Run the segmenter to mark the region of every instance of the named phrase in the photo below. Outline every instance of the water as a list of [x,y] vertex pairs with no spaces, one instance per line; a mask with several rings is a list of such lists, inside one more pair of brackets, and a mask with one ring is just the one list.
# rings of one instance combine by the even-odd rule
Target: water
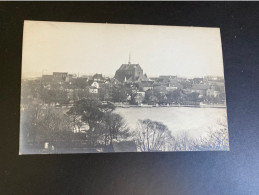
[[130,129],[132,130],[136,128],[136,125],[139,119],[143,120],[148,119],[156,121],[161,122],[167,126],[171,132],[175,136],[180,133],[185,132],[190,136],[194,138],[198,138],[202,136],[206,136],[208,131],[219,127],[219,121],[226,119],[226,108],[207,108],[185,107],[162,107],[142,108],[138,108],[134,107],[126,108],[117,107],[114,112],[121,115],[124,119]]

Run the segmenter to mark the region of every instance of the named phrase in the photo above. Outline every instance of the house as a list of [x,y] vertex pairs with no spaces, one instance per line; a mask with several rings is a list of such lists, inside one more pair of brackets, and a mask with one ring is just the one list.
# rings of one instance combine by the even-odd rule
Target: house
[[208,81],[208,83],[211,87],[213,89],[217,91],[223,92],[224,94],[225,90],[225,86],[224,81]]
[[224,77],[222,76],[205,76],[204,79],[208,81],[223,81],[224,83]]
[[97,88],[93,86],[92,85],[89,89],[89,92],[95,94],[99,93],[98,92],[98,88]]
[[167,87],[163,85],[154,85],[153,90],[156,92],[160,93],[164,93],[164,95],[167,91],[166,90]]
[[192,80],[193,84],[202,84],[204,81],[204,79],[202,78],[193,78]]
[[70,81],[71,83],[73,79],[76,78],[76,75],[72,74],[68,74],[66,78],[65,77],[65,81],[70,83]]
[[140,87],[143,91],[152,90],[153,90],[153,85],[154,81],[141,81],[139,84],[139,89]]
[[108,79],[107,82],[108,82],[112,85],[117,85],[121,82],[119,81],[115,78],[110,78],[112,79]]
[[173,80],[176,80],[177,78],[177,76],[167,75],[165,76],[161,75],[163,76],[159,76],[159,80],[163,81],[164,82],[169,82]]
[[81,78],[84,78],[88,80],[92,80],[93,76],[89,75],[81,75]]
[[170,82],[166,88],[166,91],[173,91],[179,89],[183,89],[183,86],[177,82]]
[[174,91],[178,89],[178,87],[174,86],[168,86],[170,87],[166,87],[166,91]]
[[51,82],[53,79],[53,75],[42,75],[42,80],[45,82]]
[[209,89],[209,86],[204,84],[193,84],[191,90],[193,92],[199,93],[199,94],[203,96],[207,94],[207,90]]
[[95,81],[93,81],[89,89],[89,92],[92,93],[97,94],[98,92],[99,87],[100,89],[99,83]]
[[97,74],[93,75],[92,79],[93,81],[104,82],[105,80],[102,75],[103,74],[99,74],[95,73]]
[[206,95],[212,97],[218,97],[221,92],[219,91],[217,91],[213,89],[209,89],[208,88],[207,93]]
[[100,87],[99,83],[95,81],[93,82],[92,82],[91,86],[96,88],[99,89]]
[[65,81],[68,75],[68,73],[66,72],[53,72],[53,76],[54,80],[59,81]]

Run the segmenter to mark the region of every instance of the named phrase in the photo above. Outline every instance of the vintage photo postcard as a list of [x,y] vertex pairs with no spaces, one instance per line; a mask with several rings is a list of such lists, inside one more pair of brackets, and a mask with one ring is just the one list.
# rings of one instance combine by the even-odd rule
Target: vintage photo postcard
[[219,28],[186,27],[143,25],[109,24],[33,21],[24,21],[22,61],[20,126],[20,154],[80,153],[125,152],[159,152],[182,151],[229,151],[229,144],[223,64],[220,32]]

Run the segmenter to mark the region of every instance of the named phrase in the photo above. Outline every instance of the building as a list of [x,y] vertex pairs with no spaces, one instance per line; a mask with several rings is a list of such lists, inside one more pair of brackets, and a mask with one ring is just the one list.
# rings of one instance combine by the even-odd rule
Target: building
[[207,94],[207,90],[209,89],[209,86],[204,84],[193,84],[191,90],[193,92],[199,93],[199,94],[203,96]]
[[183,89],[183,86],[177,82],[173,82],[169,83],[166,87],[166,91],[173,91],[179,89]]
[[139,84],[139,86],[143,91],[152,90],[153,90],[153,85],[154,81],[141,81]]
[[53,75],[42,75],[42,80],[45,82],[52,82],[53,78]]
[[73,79],[76,78],[76,75],[72,74],[68,74],[66,78],[65,79],[66,82],[72,82]]
[[56,80],[61,81],[65,81],[68,75],[68,73],[66,72],[53,72],[53,78]]
[[90,85],[93,87],[98,88],[96,89],[100,88],[99,83],[95,81]]
[[139,64],[131,64],[130,59],[129,60],[128,64],[122,64],[118,70],[117,70],[115,74],[115,78],[121,82],[134,82],[147,81],[148,79],[146,74],[143,74],[143,70],[140,66]]
[[176,80],[177,78],[177,76],[167,75],[162,75],[158,77],[160,78],[159,79],[164,81],[165,82],[169,82],[173,80]]
[[94,81],[91,85],[89,89],[90,94],[91,93],[95,93],[96,95],[98,92],[98,90],[100,87],[98,82]]
[[212,97],[218,97],[220,93],[220,91],[217,91],[213,89],[209,89],[208,88],[207,93],[206,95]]
[[92,79],[95,81],[102,82],[106,81],[105,80],[102,75],[103,74],[99,74],[95,73],[97,74],[93,75]]
[[168,86],[170,87],[166,87],[166,91],[174,91],[178,89],[178,87],[174,86]]
[[163,85],[154,85],[153,89],[155,92],[160,93],[166,94],[167,90],[166,89],[167,87]]
[[89,92],[92,93],[97,94],[98,92],[98,88],[97,88],[93,86],[92,85],[89,89]]

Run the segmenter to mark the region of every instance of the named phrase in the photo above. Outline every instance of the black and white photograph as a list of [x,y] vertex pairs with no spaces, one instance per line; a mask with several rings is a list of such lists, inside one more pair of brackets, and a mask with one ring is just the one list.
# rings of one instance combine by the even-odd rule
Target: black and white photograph
[[90,23],[35,21],[25,20],[23,34],[21,89],[19,154],[99,153],[114,152],[170,152],[193,151],[229,151],[229,141],[224,73],[220,28],[206,27],[118,24],[102,23]]

